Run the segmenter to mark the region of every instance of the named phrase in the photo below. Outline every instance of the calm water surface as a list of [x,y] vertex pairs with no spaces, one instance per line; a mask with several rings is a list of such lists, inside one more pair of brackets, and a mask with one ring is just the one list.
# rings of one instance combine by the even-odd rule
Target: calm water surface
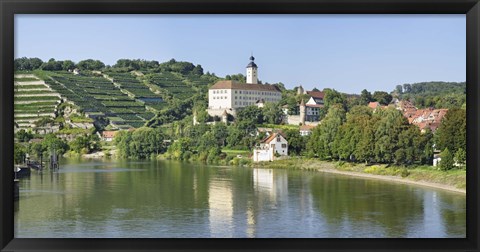
[[89,161],[65,160],[58,174],[46,171],[42,174],[32,173],[31,177],[20,180],[20,199],[16,205],[15,220],[15,238],[61,238],[70,237],[103,238],[112,237],[116,238],[139,237],[149,238],[172,237],[283,237],[386,237],[390,238],[405,237],[466,237],[466,200],[463,194],[416,186],[318,172],[243,168],[237,167],[221,167],[163,161],[141,162],[113,161]]

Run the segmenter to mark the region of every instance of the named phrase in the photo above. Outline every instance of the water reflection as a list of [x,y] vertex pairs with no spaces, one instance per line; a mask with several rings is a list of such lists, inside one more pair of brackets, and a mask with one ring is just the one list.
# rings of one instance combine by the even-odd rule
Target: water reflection
[[58,173],[33,174],[30,178],[20,180],[20,198],[15,215],[15,237],[40,237],[45,238],[76,237],[98,238],[103,237],[465,237],[465,196],[444,191],[372,180],[368,180],[315,172],[227,167],[218,167],[162,161],[148,162],[102,162],[80,163],[68,160]]

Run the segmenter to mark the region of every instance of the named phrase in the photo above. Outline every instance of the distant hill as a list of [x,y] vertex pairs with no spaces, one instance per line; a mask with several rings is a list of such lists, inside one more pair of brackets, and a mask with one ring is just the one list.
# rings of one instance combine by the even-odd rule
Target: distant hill
[[416,106],[421,108],[425,107],[446,108],[454,108],[463,106],[466,102],[466,82],[444,82],[436,81],[434,82],[425,82],[409,84],[398,85],[396,89],[391,93],[401,99],[406,99],[412,101]]

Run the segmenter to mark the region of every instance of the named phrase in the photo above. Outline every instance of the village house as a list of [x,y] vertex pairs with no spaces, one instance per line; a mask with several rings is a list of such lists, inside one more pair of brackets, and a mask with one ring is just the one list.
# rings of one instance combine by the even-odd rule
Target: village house
[[319,91],[307,91],[307,94],[311,96],[309,100],[305,103],[306,115],[305,121],[318,121],[320,116],[320,108],[324,107],[324,98],[325,94],[323,92]]
[[307,136],[312,134],[312,131],[315,126],[309,125],[302,125],[301,127],[300,125],[299,131],[301,136]]
[[223,113],[227,113],[235,117],[237,111],[247,106],[254,105],[261,107],[268,102],[277,102],[281,100],[281,92],[279,88],[273,85],[265,84],[258,84],[258,73],[257,71],[258,67],[254,62],[254,56],[249,57],[251,61],[246,68],[246,83],[241,83],[230,80],[225,80],[219,81],[209,88],[208,94],[209,100],[207,112],[211,116],[222,116]]
[[378,111],[376,110],[379,109],[384,109],[388,108],[388,106],[384,106],[382,105],[378,102],[370,102],[368,105],[369,108],[373,109],[374,112]]
[[109,142],[113,141],[114,138],[118,131],[103,131],[100,137],[103,141]]
[[439,127],[442,120],[448,111],[448,109],[435,109],[431,108],[418,110],[415,108],[409,108],[402,114],[407,118],[409,123],[415,125],[419,127],[422,133],[424,133],[428,127],[433,133]]
[[288,156],[288,142],[283,134],[278,132],[272,134],[263,140],[261,142],[258,146],[254,148],[253,152],[253,162],[268,161],[272,161],[276,159],[280,156]]

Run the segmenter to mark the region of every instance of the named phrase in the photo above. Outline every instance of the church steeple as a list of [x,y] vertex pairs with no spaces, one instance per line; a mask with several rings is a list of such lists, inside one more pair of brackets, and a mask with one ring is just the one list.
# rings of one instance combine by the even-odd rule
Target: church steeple
[[254,62],[255,59],[252,54],[250,58],[250,63],[247,65],[246,74],[247,75],[246,82],[250,84],[258,84],[258,73],[257,71],[258,67]]

